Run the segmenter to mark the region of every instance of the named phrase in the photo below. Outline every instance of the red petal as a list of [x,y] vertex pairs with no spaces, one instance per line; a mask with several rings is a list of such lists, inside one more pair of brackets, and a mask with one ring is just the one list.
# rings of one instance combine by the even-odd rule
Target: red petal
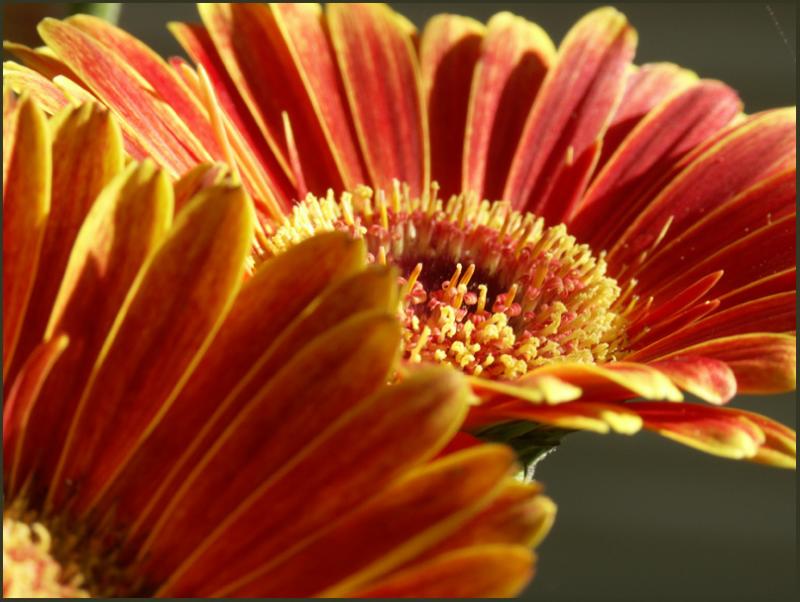
[[457,15],[439,14],[428,21],[423,32],[420,45],[420,59],[424,94],[427,106],[430,135],[432,174],[440,186],[443,199],[461,191],[463,150],[469,98],[474,69],[480,55],[480,49],[485,27],[473,19]]
[[[538,25],[504,11],[495,15],[489,22],[471,84],[464,146],[462,191],[474,191],[481,198],[500,198],[517,143],[543,80],[555,57],[555,47],[548,36]],[[450,96],[454,92],[443,89],[442,94]],[[457,156],[450,156],[450,161],[456,160]],[[450,140],[452,146],[458,140]]]
[[684,154],[727,124],[740,110],[741,104],[735,92],[720,82],[704,81],[662,103],[639,122],[596,177],[576,210],[580,212],[569,226],[572,234],[601,248],[607,246],[609,236],[623,228],[625,222],[635,216],[640,206],[637,202],[654,183],[658,182]]
[[613,265],[630,264],[640,253],[649,249],[660,239],[660,234],[668,221],[672,224],[660,244],[664,244],[682,232],[689,225],[724,202],[765,178],[790,168],[795,163],[795,108],[772,111],[751,117],[743,126],[735,128],[719,142],[696,159],[663,189],[646,207],[615,242],[609,251],[609,263]]
[[572,28],[561,45],[556,66],[549,71],[529,116],[514,157],[503,197],[513,203],[515,208],[528,210],[545,217],[550,223],[557,223],[570,209],[570,205],[576,197],[566,200],[552,195],[553,187],[563,172],[572,173],[577,180],[586,178],[587,163],[581,159],[587,151],[597,152],[596,143],[602,136],[622,96],[625,82],[625,70],[633,55],[637,35],[623,16],[612,8],[602,8],[589,13]]
[[410,35],[410,24],[384,5],[370,4],[347,4],[327,4],[327,21],[367,167],[375,186],[386,191],[392,190],[392,178],[409,183],[411,196],[418,196],[427,191],[430,178],[430,163],[426,112],[420,82],[419,66]]

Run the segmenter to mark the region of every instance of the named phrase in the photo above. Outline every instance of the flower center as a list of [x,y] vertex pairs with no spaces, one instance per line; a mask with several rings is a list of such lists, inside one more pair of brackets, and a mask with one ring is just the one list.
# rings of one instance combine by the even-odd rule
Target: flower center
[[3,522],[3,597],[20,598],[86,598],[91,596],[82,587],[84,580],[80,572],[73,567],[62,566],[52,555],[52,541],[51,534],[45,526],[37,522],[30,524],[4,515]]
[[367,186],[343,193],[337,201],[332,192],[322,199],[308,195],[266,241],[264,256],[274,255],[321,231],[342,230],[366,241],[370,260],[396,266],[401,273],[405,356],[412,361],[431,361],[452,365],[469,374],[508,379],[519,377],[533,368],[556,361],[595,362],[614,360],[622,353],[625,317],[620,288],[614,279],[607,276],[604,257],[594,257],[589,246],[576,243],[563,224],[545,229],[542,218],[512,210],[507,202],[480,201],[467,195],[453,196],[446,202],[436,197],[436,186],[420,198],[413,198],[397,184],[388,200],[381,190],[376,196]]

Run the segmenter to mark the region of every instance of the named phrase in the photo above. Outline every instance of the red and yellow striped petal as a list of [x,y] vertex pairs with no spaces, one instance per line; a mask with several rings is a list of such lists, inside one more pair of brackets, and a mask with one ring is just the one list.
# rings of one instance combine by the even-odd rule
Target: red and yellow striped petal
[[419,196],[428,189],[430,178],[430,161],[427,118],[423,96],[419,64],[411,38],[412,25],[382,4],[328,4],[326,13],[330,34],[368,171],[375,186],[388,191],[392,189],[392,179],[409,184],[411,196]]
[[723,404],[732,399],[737,390],[737,384],[734,372],[726,363],[718,359],[688,355],[677,355],[648,364],[668,376],[673,383],[683,390],[694,395],[707,402],[717,404]]
[[[560,46],[556,66],[549,71],[526,123],[511,166],[503,197],[513,203],[515,208],[531,211],[555,224],[570,212],[572,205],[582,192],[599,154],[599,142],[615,111],[624,91],[626,69],[634,53],[636,35],[623,15],[612,8],[602,8],[589,13],[572,28]],[[568,198],[564,198],[557,186],[568,181],[575,185]]]
[[440,14],[433,17],[427,22],[421,38],[419,51],[423,92],[426,104],[430,134],[431,170],[444,198],[461,192],[463,151],[469,101],[475,67],[481,53],[481,45],[486,29],[483,24],[471,18],[458,15]]
[[[555,59],[555,47],[547,34],[537,24],[503,11],[493,16],[488,23],[471,84],[464,142],[461,192],[472,191],[480,198],[500,198],[518,141],[543,80]],[[448,144],[452,147],[456,141],[451,140]],[[442,92],[449,96],[452,91]]]

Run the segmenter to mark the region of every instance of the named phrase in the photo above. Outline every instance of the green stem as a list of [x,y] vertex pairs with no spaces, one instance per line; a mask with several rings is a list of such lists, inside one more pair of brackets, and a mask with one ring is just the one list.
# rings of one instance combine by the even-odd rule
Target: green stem
[[118,22],[122,4],[120,3],[98,3],[88,2],[86,3],[74,3],[71,7],[70,14],[79,14],[79,13],[92,15],[103,19],[113,24]]

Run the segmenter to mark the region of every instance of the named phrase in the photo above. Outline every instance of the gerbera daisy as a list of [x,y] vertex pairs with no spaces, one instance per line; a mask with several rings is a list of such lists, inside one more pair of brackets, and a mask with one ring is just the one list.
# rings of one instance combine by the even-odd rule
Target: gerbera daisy
[[[339,228],[366,239],[371,261],[398,266],[402,277],[405,359],[450,364],[466,372],[483,401],[471,410],[466,427],[486,437],[512,441],[532,459],[570,429],[632,433],[643,427],[711,453],[789,467],[795,466],[795,432],[760,415],[722,407],[736,393],[774,393],[795,389],[795,109],[789,107],[746,116],[736,93],[722,82],[706,80],[673,64],[632,64],[637,36],[622,14],[607,7],[582,17],[557,48],[539,26],[506,12],[484,24],[457,15],[434,16],[419,35],[408,21],[384,5],[301,5],[207,4],[199,8],[204,25],[174,24],[170,27],[196,65],[175,57],[168,63],[123,31],[88,16],[40,24],[45,49],[9,46],[28,66],[6,65],[6,79],[17,88],[30,90],[53,110],[75,98],[94,98],[120,116],[131,155],[151,156],[175,177],[203,161],[223,161],[231,165],[260,206],[254,260],[275,256],[315,232]],[[679,404],[684,391],[716,405]]]
[[173,184],[152,162],[126,162],[119,129],[106,110],[93,103],[66,109],[48,121],[33,100],[4,95],[3,320],[4,596],[158,595],[163,596],[478,596],[515,594],[529,579],[534,561],[530,549],[548,530],[555,508],[538,487],[517,481],[513,450],[497,444],[466,445],[456,436],[472,394],[460,373],[433,366],[389,387],[400,347],[395,272],[384,266],[367,266],[365,244],[340,233],[322,234],[259,266],[251,277],[244,279],[254,220],[251,200],[216,169],[201,167]]

